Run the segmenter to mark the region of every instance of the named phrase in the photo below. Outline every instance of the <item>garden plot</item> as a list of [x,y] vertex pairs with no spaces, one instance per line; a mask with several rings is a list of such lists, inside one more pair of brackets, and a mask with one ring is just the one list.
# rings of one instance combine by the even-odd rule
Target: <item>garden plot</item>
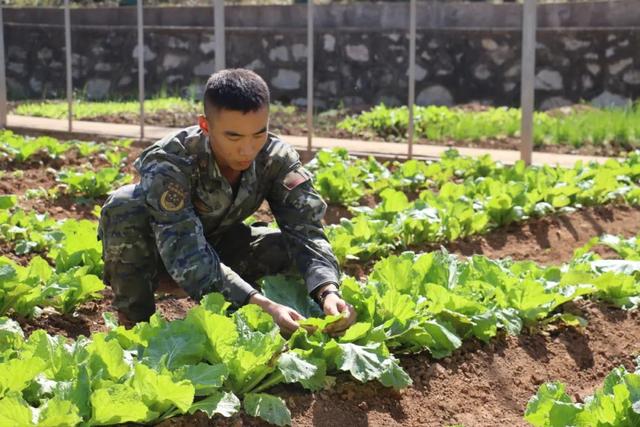
[[[30,422],[33,408],[38,408],[41,422],[75,424],[83,419],[95,424],[168,420],[166,425],[253,424],[335,425],[349,422],[359,425],[527,425],[523,417],[528,399],[547,381],[560,380],[581,398],[593,393],[608,372],[620,364],[633,371],[640,330],[636,308],[640,291],[639,274],[621,263],[603,264],[594,251],[604,257],[633,261],[634,241],[619,240],[617,245],[586,247],[573,255],[573,251],[606,231],[627,238],[637,233],[636,189],[638,178],[634,156],[619,165],[587,166],[567,171],[506,168],[482,158],[480,165],[464,158],[448,162],[386,166],[374,165],[404,206],[417,201],[434,202],[422,194],[426,191],[438,198],[444,188],[491,178],[511,187],[515,176],[528,198],[511,197],[511,206],[502,205],[497,217],[488,214],[492,196],[472,186],[476,213],[487,213],[483,227],[470,234],[422,239],[418,247],[400,240],[386,241],[385,251],[343,258],[349,270],[358,269],[358,278],[344,278],[343,294],[359,311],[358,323],[342,338],[334,339],[319,332],[330,319],[309,320],[316,333],[299,332],[287,340],[279,336],[269,318],[250,307],[230,315],[219,296],[209,296],[201,306],[170,296],[160,298],[159,310],[170,322],[158,317],[129,331],[115,325],[107,289],[89,292],[89,301],[81,302],[83,282],[95,283],[101,272],[97,242],[89,237],[95,231],[95,213],[76,214],[57,204],[58,194],[47,195],[56,210],[55,218],[32,217],[23,204],[26,192],[0,199],[1,254],[19,258],[17,263],[1,258],[0,277],[4,294],[20,298],[20,305],[8,305],[0,332],[3,347],[0,362],[21,372],[20,382],[0,377],[0,416],[11,413],[11,422]],[[312,317],[317,311],[303,295],[294,300],[296,279],[280,277],[265,280],[263,289],[275,299],[280,298]],[[578,190],[530,194],[543,173],[549,188],[562,188],[557,179],[576,176],[576,169],[590,176]],[[356,198],[350,198],[341,208],[365,198],[373,208],[387,202],[381,189],[368,187]],[[82,198],[91,208],[102,200],[96,193],[71,193],[63,186],[65,197]],[[319,188],[325,193],[321,168],[312,164]],[[552,208],[535,212],[537,203],[546,203]],[[473,254],[481,254],[468,259],[453,254]],[[403,178],[395,184],[392,178],[399,172]],[[60,338],[48,338],[39,328]],[[74,341],[64,346],[63,335]],[[507,256],[521,261],[496,260]],[[437,248],[441,243],[453,253]],[[558,241],[564,248],[555,252]]]
[[[600,110],[584,103],[534,114],[534,148],[540,151],[615,156],[638,148],[640,143],[640,108],[638,103],[627,108]],[[493,107],[477,104],[450,107],[415,107],[415,139],[417,143],[497,149],[520,150],[520,110],[515,108]],[[314,117],[314,135],[322,137],[374,140],[392,142],[406,142],[409,118],[408,107],[388,107],[382,104],[365,111],[350,111],[341,107],[321,112]],[[197,115],[201,113],[201,103],[180,98],[164,97],[145,101],[145,124],[183,128],[196,124]],[[139,104],[135,102],[98,102],[76,101],[73,107],[74,119],[134,124],[139,124]],[[277,133],[285,135],[306,135],[306,111],[295,106],[273,104],[270,113],[270,126]],[[13,106],[12,113],[19,115],[63,119],[67,117],[68,109],[66,102],[48,101],[44,102],[22,102]]]

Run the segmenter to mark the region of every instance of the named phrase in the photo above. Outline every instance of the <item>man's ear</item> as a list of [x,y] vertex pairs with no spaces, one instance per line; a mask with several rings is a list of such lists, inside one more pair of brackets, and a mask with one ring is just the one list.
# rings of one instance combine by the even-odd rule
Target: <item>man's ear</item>
[[201,115],[198,116],[198,123],[201,130],[207,135],[209,134],[209,126],[205,116],[201,114]]

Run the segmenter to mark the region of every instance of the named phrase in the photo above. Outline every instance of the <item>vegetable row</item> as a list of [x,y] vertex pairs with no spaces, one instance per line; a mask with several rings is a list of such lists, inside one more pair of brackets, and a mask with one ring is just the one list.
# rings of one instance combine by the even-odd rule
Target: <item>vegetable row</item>
[[220,294],[209,294],[181,320],[166,321],[157,315],[129,330],[117,325],[112,316],[104,315],[111,331],[69,341],[37,330],[26,339],[14,320],[0,320],[0,424],[25,425],[74,425],[84,422],[95,425],[129,422],[157,422],[177,415],[203,411],[210,415],[230,416],[240,410],[278,425],[290,424],[292,418],[283,399],[265,392],[276,384],[295,383],[311,391],[331,387],[337,374],[346,374],[362,382],[377,380],[387,387],[404,388],[412,382],[393,354],[427,351],[436,359],[452,354],[465,339],[475,338],[486,342],[500,333],[516,334],[548,322],[559,321],[574,325],[584,324],[585,320],[562,311],[562,304],[577,298],[595,297],[629,310],[640,304],[640,273],[615,264],[603,265],[583,254],[571,263],[560,267],[541,267],[532,262],[494,261],[481,256],[461,259],[442,251],[418,255],[408,252],[378,261],[367,279],[360,282],[346,276],[341,286],[345,299],[357,308],[358,320],[342,337],[329,337],[323,331],[336,317],[319,318],[321,312],[308,297],[299,279],[283,276],[265,278],[262,283],[263,292],[273,300],[292,306],[306,317],[301,328],[285,340],[270,316],[251,304],[233,312]]

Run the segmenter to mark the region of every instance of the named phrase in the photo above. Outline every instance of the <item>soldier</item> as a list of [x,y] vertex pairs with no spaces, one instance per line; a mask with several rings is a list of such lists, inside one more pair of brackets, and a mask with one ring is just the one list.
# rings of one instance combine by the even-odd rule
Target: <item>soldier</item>
[[[270,94],[265,81],[251,70],[231,69],[214,73],[207,82],[204,94],[204,115],[199,115],[198,124],[171,134],[144,150],[134,164],[141,178],[139,183],[120,187],[108,198],[102,210],[98,232],[103,245],[104,281],[113,288],[114,300],[121,322],[127,324],[148,319],[155,311],[154,293],[161,278],[168,274],[192,299],[199,300],[205,294],[218,290],[236,307],[249,303],[256,304],[269,313],[284,333],[294,332],[303,316],[291,308],[271,301],[252,286],[263,275],[275,274],[295,263],[304,279],[307,291],[327,314],[344,313],[344,318],[334,325],[331,332],[338,333],[352,324],[356,316],[354,309],[342,299],[338,290],[340,269],[320,224],[327,206],[312,186],[310,173],[302,166],[296,150],[268,132]],[[265,199],[268,203],[281,230],[269,228],[262,224],[247,226],[242,222],[257,210]]]

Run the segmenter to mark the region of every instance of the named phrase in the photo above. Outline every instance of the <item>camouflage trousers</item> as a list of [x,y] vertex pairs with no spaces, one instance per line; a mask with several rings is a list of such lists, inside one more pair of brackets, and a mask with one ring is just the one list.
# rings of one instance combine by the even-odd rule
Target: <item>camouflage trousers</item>
[[[106,201],[102,209],[98,230],[98,239],[102,240],[104,267],[103,282],[112,288],[114,295],[114,307],[133,321],[146,321],[155,311],[154,291],[158,289],[159,281],[170,279],[159,253],[151,227],[151,218],[147,211],[143,195],[138,185],[132,184],[117,189]],[[292,258],[288,252],[283,236],[279,230],[267,227],[265,223],[255,223],[249,226],[239,222],[206,239],[218,255],[221,261],[254,287],[260,277],[285,271],[292,263]]]

